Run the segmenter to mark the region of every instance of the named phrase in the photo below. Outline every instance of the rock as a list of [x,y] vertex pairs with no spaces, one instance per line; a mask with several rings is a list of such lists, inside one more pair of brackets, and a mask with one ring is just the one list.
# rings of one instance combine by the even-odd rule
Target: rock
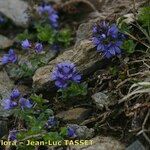
[[[36,90],[39,89],[44,89],[46,90],[51,88],[55,86],[54,85],[50,77],[51,74],[54,67],[59,63],[66,60],[70,60],[72,62],[76,64],[78,69],[81,74],[85,75],[89,74],[94,71],[99,62],[103,61],[102,60],[102,56],[95,50],[93,45],[91,41],[87,40],[83,40],[79,45],[75,45],[74,49],[69,50],[60,55],[55,59],[50,62],[49,65],[39,68],[35,73],[33,77],[33,85]],[[100,65],[99,68],[101,67]]]
[[94,129],[90,128],[90,129],[85,126],[80,126],[76,124],[69,124],[68,126],[74,129],[75,133],[77,137],[77,139],[83,139],[81,140],[85,139],[88,140],[86,139],[91,139],[94,135]]
[[6,121],[0,121],[0,138],[1,138],[5,135],[7,134],[8,130],[7,126],[8,126]]
[[76,45],[80,44],[81,41],[86,39],[90,39],[92,36],[92,28],[95,23],[99,20],[103,18],[101,17],[94,19],[87,21],[89,22],[83,23],[81,24],[78,29],[76,33]]
[[147,150],[145,148],[139,140],[136,140],[135,142],[130,145],[130,146],[125,149],[127,150]]
[[9,39],[6,37],[2,35],[0,35],[0,49],[5,49],[13,45],[14,41]]
[[110,106],[111,105],[115,104],[117,101],[115,103],[115,101],[111,95],[109,94],[107,93],[109,92],[104,91],[106,92],[100,92],[96,93],[93,95],[92,96],[92,100],[93,98],[94,102],[96,105],[98,109],[102,109],[103,107],[107,107],[106,108]]
[[96,20],[100,20],[100,18],[89,21],[89,22],[81,24],[78,29],[77,32],[76,45],[75,43],[74,47],[69,50],[64,51],[63,53],[59,55],[56,59],[52,60],[47,66],[39,68],[35,73],[33,77],[33,87],[37,90],[43,89],[47,90],[53,88],[54,86],[54,85],[50,77],[50,75],[52,71],[56,64],[61,62],[65,60],[69,60],[77,65],[78,70],[84,75],[87,75],[91,73],[95,70],[96,66],[99,65],[98,67],[100,68],[101,67],[100,62],[102,62],[102,56],[98,53],[94,47],[96,47],[92,44],[91,37],[91,29],[94,23],[98,21]]
[[27,12],[29,8],[29,4],[26,2],[22,0],[0,0],[0,12],[2,13],[12,20],[16,25],[24,27],[28,26],[29,20],[29,16]]
[[2,99],[9,97],[11,91],[14,86],[13,81],[10,80],[5,70],[1,70],[0,73],[0,118],[4,118],[9,116],[11,114],[7,111],[4,111],[1,105],[2,101]]
[[94,141],[92,143],[92,145],[87,145],[89,146],[85,145],[73,146],[70,148],[77,150],[125,150],[125,145],[123,144],[111,137],[107,137],[100,136],[96,137],[90,140]]
[[[100,0],[98,1],[102,4],[100,5],[101,7],[99,8],[100,14],[101,12],[104,16],[108,16],[114,14],[123,15],[127,13],[132,9],[133,9],[134,5],[133,7],[133,1],[129,0],[124,0],[122,3],[122,0]],[[135,1],[136,8],[138,8],[144,4],[148,2],[148,0],[136,0],[136,3]],[[115,3],[115,7],[114,5]]]
[[67,122],[70,123],[74,123],[78,124],[82,123],[86,118],[87,120],[87,118],[89,115],[91,111],[91,110],[84,108],[75,108],[71,109],[67,111],[60,112],[60,113],[56,115],[56,117],[62,119]]

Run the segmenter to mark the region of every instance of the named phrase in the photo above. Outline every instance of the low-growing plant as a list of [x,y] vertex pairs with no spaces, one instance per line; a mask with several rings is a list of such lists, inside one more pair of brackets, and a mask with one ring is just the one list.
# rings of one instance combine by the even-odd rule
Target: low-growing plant
[[70,99],[73,98],[77,98],[82,96],[86,96],[87,94],[87,84],[83,83],[81,84],[75,83],[71,83],[67,88],[63,89],[59,89],[58,92],[61,93],[61,99],[64,100]]
[[55,81],[55,84],[58,89],[58,93],[61,93],[61,98],[62,100],[66,100],[75,97],[83,96],[87,95],[87,85],[84,83],[80,84],[81,76],[78,72],[76,68],[75,64],[69,61],[65,61],[56,65],[56,66],[53,70],[53,71],[51,75],[51,79]]
[[[11,129],[8,136],[8,140],[13,141],[22,142],[21,146],[18,143],[18,149],[26,147],[26,141],[29,140],[35,141],[40,140],[47,142],[48,142],[48,140],[57,142],[66,138],[75,137],[75,133],[73,128],[67,127],[61,127],[58,120],[54,116],[54,114],[47,104],[48,100],[44,99],[40,94],[39,96],[35,94],[25,98],[20,92],[18,89],[15,89],[11,92],[10,97],[2,100],[2,105],[5,110],[11,111],[15,119],[14,125],[12,125],[16,127]],[[32,147],[30,149],[34,149],[36,145]]]
[[[122,32],[128,37],[127,41],[126,39],[122,47],[122,49],[129,54],[135,53],[134,52],[137,48],[138,46],[138,50],[140,48],[139,45],[141,45],[145,47],[146,49],[150,49],[150,17],[149,10],[150,12],[150,7],[144,7],[142,8],[141,8],[136,16],[133,17],[134,21],[127,23],[125,22],[123,17],[118,19],[118,25],[121,31]],[[135,31],[140,33],[138,37],[136,34],[134,34],[135,29],[139,31]]]

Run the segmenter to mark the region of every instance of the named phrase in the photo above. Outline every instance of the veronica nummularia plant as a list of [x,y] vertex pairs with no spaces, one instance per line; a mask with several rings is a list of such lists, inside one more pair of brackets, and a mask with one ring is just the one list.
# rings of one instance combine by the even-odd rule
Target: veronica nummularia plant
[[125,38],[123,34],[119,32],[119,31],[118,27],[114,24],[110,25],[108,22],[104,21],[103,21],[99,23],[95,25],[94,24],[93,31],[93,36],[92,40],[94,45],[97,47],[97,51],[102,53],[106,58],[110,58],[114,56],[120,55],[121,53],[121,47],[123,43],[124,38]]
[[87,94],[87,85],[84,83],[80,83],[81,81],[81,74],[78,72],[76,67],[75,64],[69,61],[64,61],[62,62],[57,64],[53,71],[51,75],[51,79],[56,82],[55,83],[56,87],[60,90],[57,91],[60,92],[62,96],[61,97],[65,100],[71,98],[71,97],[84,96]]

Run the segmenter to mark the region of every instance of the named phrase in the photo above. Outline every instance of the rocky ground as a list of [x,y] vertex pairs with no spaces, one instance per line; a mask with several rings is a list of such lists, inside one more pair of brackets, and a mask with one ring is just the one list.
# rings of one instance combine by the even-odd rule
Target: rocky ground
[[[56,117],[68,125],[72,126],[77,129],[75,131],[79,139],[92,139],[95,143],[91,146],[74,146],[68,147],[65,149],[100,150],[106,150],[110,149],[115,150],[138,150],[149,150],[149,137],[139,132],[144,132],[146,126],[147,130],[149,130],[148,122],[150,118],[149,112],[150,104],[150,93],[145,93],[140,95],[135,99],[129,95],[127,95],[130,87],[134,84],[134,81],[146,82],[150,82],[150,57],[141,52],[133,53],[131,56],[125,55],[121,58],[109,60],[104,59],[102,55],[96,51],[91,39],[92,35],[92,26],[97,22],[101,20],[106,19],[111,21],[116,19],[121,16],[133,13],[135,8],[137,10],[144,5],[149,5],[148,1],[144,0],[136,0],[135,6],[131,0],[111,0],[72,0],[68,1],[60,0],[45,0],[48,2],[52,3],[58,11],[64,15],[62,18],[63,24],[66,24],[72,28],[73,32],[73,41],[71,45],[59,52],[53,51],[49,45],[46,46],[48,50],[43,57],[45,64],[37,67],[30,77],[14,72],[13,68],[17,69],[16,65],[10,64],[4,66],[0,63],[0,104],[2,100],[8,97],[12,89],[16,87],[23,93],[27,95],[34,93],[38,95],[42,94],[45,99],[49,100],[50,107],[54,110]],[[0,0],[0,14],[6,18],[7,22],[0,30],[0,58],[11,48],[15,48],[19,59],[19,64],[26,62],[30,67],[29,56],[21,52],[16,36],[21,33],[26,29],[32,29],[34,22],[34,13],[36,6],[42,1],[28,0]],[[86,96],[79,98],[73,98],[68,102],[60,101],[57,94],[56,95],[57,89],[55,88],[54,81],[49,77],[56,65],[65,60],[69,60],[75,64],[83,77],[82,82],[86,82],[88,85],[88,92]],[[8,133],[13,120],[11,111],[6,111],[0,105],[0,138],[5,137]],[[82,18],[74,20],[70,20],[66,17],[68,14],[67,6],[76,4],[78,5],[77,9],[79,9],[81,14],[84,14]],[[114,66],[118,69],[115,73],[111,70]],[[73,13],[69,14],[72,18]],[[30,57],[35,56],[32,53]],[[148,137],[148,141],[144,139]],[[56,148],[60,150],[64,148]],[[133,98],[132,102],[129,101]]]

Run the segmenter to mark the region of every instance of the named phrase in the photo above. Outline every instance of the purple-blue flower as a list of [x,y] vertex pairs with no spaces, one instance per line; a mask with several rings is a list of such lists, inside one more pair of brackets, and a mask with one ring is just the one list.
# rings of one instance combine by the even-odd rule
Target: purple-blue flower
[[8,54],[5,54],[1,59],[1,61],[3,65],[8,63],[9,62],[9,58]]
[[114,24],[110,25],[110,24],[104,21],[99,24],[95,25],[92,30],[93,32],[93,36],[92,40],[94,45],[97,46],[97,50],[98,52],[102,52],[106,58],[110,58],[117,55],[121,54],[121,47],[123,43],[124,37],[122,33],[120,33],[118,27]]
[[10,49],[8,53],[9,54],[4,54],[4,55],[1,59],[2,64],[13,63],[15,63],[17,60],[17,56],[14,50],[12,49]]
[[5,99],[2,101],[2,105],[5,110],[9,110],[17,106],[17,103],[13,101],[10,99]]
[[35,46],[35,50],[38,54],[39,53],[43,51],[43,45],[40,43],[36,43]]
[[10,97],[12,98],[10,99],[15,99],[19,97],[20,95],[20,93],[18,89],[13,89],[13,92],[12,90]]
[[39,6],[38,6],[37,10],[39,14],[39,15],[43,15],[44,14],[48,15],[48,19],[50,20],[50,23],[52,27],[57,28],[58,26],[58,17],[59,19],[57,11],[50,5],[44,4]]
[[25,49],[29,49],[31,46],[31,44],[27,38],[25,41],[24,39],[21,43],[22,48]]
[[24,98],[20,98],[19,102],[20,106],[22,109],[27,108],[31,108],[33,106],[30,101],[30,100]]
[[70,127],[68,127],[67,130],[67,136],[70,137],[76,137],[76,135],[74,129]]
[[63,88],[67,87],[67,86],[71,80],[72,81],[78,83],[79,83],[81,79],[81,75],[78,73],[74,63],[72,63],[69,61],[64,61],[64,62],[57,64],[53,71],[51,76],[52,80],[56,81],[55,82],[55,85],[59,88]]
[[9,62],[15,63],[17,60],[17,56],[14,50],[12,49],[10,49],[8,54],[9,58]]
[[57,123],[57,121],[55,117],[53,116],[49,117],[49,118],[46,124],[46,127],[50,128],[55,126]]
[[17,140],[17,131],[16,130],[13,130],[9,131],[8,139],[9,141],[13,141]]
[[4,24],[5,23],[5,19],[0,15],[0,24]]

